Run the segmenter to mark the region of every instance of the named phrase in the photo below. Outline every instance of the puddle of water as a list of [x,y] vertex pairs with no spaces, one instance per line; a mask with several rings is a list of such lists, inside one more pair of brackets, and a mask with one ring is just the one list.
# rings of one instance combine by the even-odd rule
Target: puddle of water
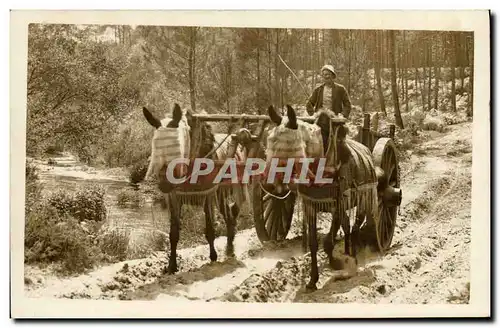
[[106,172],[91,168],[76,161],[75,158],[69,155],[51,157],[57,162],[52,166],[47,165],[46,162],[36,160],[35,162],[40,168],[39,176],[40,180],[43,184],[45,193],[49,193],[59,189],[74,193],[77,189],[96,184],[101,185],[105,191],[105,197],[107,212],[106,226],[113,229],[117,228],[137,231],[142,230],[164,230],[166,217],[167,213],[161,209],[161,205],[152,205],[149,201],[139,208],[123,208],[117,205],[117,195],[124,190],[134,190],[135,186],[128,182],[126,176],[114,176],[106,173]]

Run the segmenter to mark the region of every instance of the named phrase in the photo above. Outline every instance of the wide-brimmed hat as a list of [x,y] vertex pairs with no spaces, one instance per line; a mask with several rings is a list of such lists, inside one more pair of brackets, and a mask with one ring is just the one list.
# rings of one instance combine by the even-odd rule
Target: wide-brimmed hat
[[321,69],[321,71],[326,70],[330,71],[334,76],[335,77],[336,77],[336,73],[333,66],[331,65],[324,65]]

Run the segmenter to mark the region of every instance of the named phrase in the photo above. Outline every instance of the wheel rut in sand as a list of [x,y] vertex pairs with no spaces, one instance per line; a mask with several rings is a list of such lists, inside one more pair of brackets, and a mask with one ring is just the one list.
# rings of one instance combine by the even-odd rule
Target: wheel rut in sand
[[[250,230],[246,230],[236,236],[235,243],[249,242],[244,246],[235,248],[241,251],[233,258],[227,258],[221,249],[219,253],[222,258],[216,262],[210,263],[208,258],[201,266],[196,266],[186,271],[180,271],[173,275],[164,275],[153,283],[143,286],[135,290],[125,293],[124,299],[160,299],[174,297],[196,300],[210,300],[219,298],[233,288],[241,284],[245,279],[254,274],[260,274],[273,268],[279,261],[303,254],[300,238],[291,239],[280,242],[270,242],[263,246],[259,242],[254,232]],[[225,238],[220,238],[221,245],[225,242]],[[208,253],[208,245],[202,250]]]
[[[347,261],[344,270],[333,271],[327,264],[326,254],[320,249],[318,253],[319,273],[318,291],[306,292],[304,287],[309,279],[309,254],[303,252],[298,229],[291,228],[289,240],[262,245],[253,229],[240,231],[235,238],[236,258],[226,258],[224,253],[226,237],[217,238],[215,244],[219,257],[218,263],[210,263],[208,257],[208,245],[178,250],[180,271],[174,275],[165,275],[160,272],[167,263],[167,253],[159,252],[156,257],[128,263],[118,264],[99,273],[78,278],[78,286],[60,282],[49,285],[37,294],[74,298],[141,299],[162,301],[189,300],[252,302],[331,302],[406,303],[465,302],[463,295],[469,279],[470,208],[471,173],[470,124],[452,126],[452,131],[438,136],[418,147],[405,166],[401,173],[403,197],[392,246],[383,257],[364,249],[358,252],[358,266],[339,254],[343,249],[342,240],[336,243],[335,256]],[[328,229],[329,219],[318,226]],[[300,226],[295,216],[292,225]]]
[[[469,273],[470,213],[470,195],[471,179],[470,164],[470,149],[462,149],[459,155],[455,154],[451,155],[448,143],[463,144],[462,139],[444,138],[442,145],[433,141],[430,145],[422,144],[422,150],[428,153],[424,156],[416,157],[418,163],[415,170],[403,177],[403,202],[392,246],[383,258],[364,249],[358,257],[359,267],[349,266],[343,271],[333,271],[327,267],[325,253],[319,252],[320,277],[317,292],[304,292],[304,286],[309,278],[309,259],[307,255],[284,262],[262,275],[251,277],[222,299],[231,301],[262,302],[323,302],[418,303],[447,302],[454,298],[453,294],[462,293],[467,284]],[[466,139],[469,136],[465,133],[460,136]],[[429,151],[425,147],[432,147]]]

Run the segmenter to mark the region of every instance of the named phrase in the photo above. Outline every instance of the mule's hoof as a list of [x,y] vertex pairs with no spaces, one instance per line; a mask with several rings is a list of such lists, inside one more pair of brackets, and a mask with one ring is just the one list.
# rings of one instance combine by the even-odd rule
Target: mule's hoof
[[211,252],[210,254],[210,258],[211,262],[216,262],[218,257],[216,252]]
[[309,282],[306,286],[306,291],[310,292],[318,290],[317,289],[316,283]]

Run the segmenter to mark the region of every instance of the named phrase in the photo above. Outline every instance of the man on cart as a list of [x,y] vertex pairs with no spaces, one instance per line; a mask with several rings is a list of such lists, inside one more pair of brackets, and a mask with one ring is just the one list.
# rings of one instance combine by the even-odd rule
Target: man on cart
[[321,72],[323,83],[314,90],[306,105],[307,113],[311,116],[315,114],[318,110],[325,109],[330,110],[337,115],[342,115],[348,120],[352,107],[351,102],[346,88],[342,85],[335,82],[336,77],[336,73],[332,65],[325,65],[321,68]]

